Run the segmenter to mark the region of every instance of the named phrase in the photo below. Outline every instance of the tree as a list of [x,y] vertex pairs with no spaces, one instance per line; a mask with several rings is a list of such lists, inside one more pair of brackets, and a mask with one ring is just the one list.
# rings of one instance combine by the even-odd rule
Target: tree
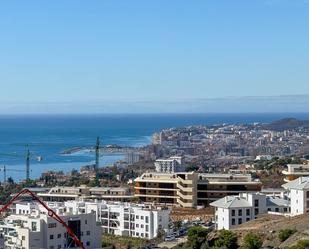
[[173,222],[173,226],[175,230],[179,230],[182,226],[182,221],[180,220],[178,221]]
[[15,183],[12,177],[8,177],[7,182],[10,186],[11,185],[15,184]]
[[289,229],[289,228],[287,229],[283,229],[279,231],[279,235],[278,236],[280,241],[282,242],[286,240],[293,234],[298,230],[293,229]]
[[200,227],[191,227],[188,231],[188,242],[192,249],[200,249],[202,245],[202,244],[206,243],[207,239],[208,231],[208,229]]
[[226,230],[221,230],[219,236],[217,240],[215,240],[215,247],[230,249],[237,249],[238,247],[237,242],[237,238],[236,234],[230,231]]
[[242,249],[260,249],[262,245],[262,241],[260,237],[257,235],[250,232],[251,233],[246,234],[243,240]]

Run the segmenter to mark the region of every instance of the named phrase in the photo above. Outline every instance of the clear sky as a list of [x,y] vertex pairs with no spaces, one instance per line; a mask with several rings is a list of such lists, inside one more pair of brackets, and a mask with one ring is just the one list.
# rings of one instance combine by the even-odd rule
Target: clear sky
[[[166,110],[154,107],[164,103],[175,106],[168,111],[182,111],[180,103],[194,103],[193,107],[200,106],[200,101],[212,101],[213,107],[210,111],[216,111],[216,100],[227,107],[231,96],[234,101],[247,96],[262,96],[301,95],[307,102],[309,91],[309,0],[147,0],[83,0],[21,1],[0,1],[0,112],[55,111],[78,112],[78,108],[82,106],[84,112],[99,112],[103,103],[114,103],[105,111],[114,112],[121,112],[121,106],[128,102],[133,103],[132,109],[122,109],[128,113],[138,106],[141,112]],[[144,103],[148,101],[148,107],[142,108],[139,103]],[[290,99],[280,108],[285,111]],[[262,103],[253,101],[253,106],[257,107]]]

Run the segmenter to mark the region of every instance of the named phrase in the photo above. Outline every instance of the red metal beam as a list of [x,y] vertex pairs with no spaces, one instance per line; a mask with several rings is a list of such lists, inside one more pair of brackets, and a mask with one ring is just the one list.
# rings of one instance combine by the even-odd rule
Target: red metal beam
[[15,200],[19,198],[20,196],[28,194],[29,195],[36,201],[38,202],[48,211],[48,215],[64,226],[76,245],[80,247],[81,249],[85,249],[82,242],[79,240],[75,234],[65,222],[50,208],[33,193],[28,189],[24,189],[19,192],[5,205],[0,209],[0,214],[5,211],[13,204]]

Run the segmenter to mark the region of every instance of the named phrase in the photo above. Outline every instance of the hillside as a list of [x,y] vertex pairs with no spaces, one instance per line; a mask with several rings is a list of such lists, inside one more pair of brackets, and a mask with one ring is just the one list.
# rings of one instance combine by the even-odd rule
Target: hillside
[[[286,217],[275,215],[263,215],[255,220],[245,223],[234,228],[233,231],[237,233],[240,239],[241,238],[250,231],[261,235],[264,241],[263,248],[284,248],[289,247],[295,244],[299,240],[309,239],[309,215],[303,215],[295,217]],[[280,230],[289,228],[290,229],[295,229],[298,231],[290,237],[284,242],[280,242],[278,235]]]
[[263,125],[262,127],[265,129],[277,131],[290,130],[300,128],[300,127],[309,128],[309,120],[300,120],[293,118],[286,118],[284,119],[279,120],[272,122],[273,123]]

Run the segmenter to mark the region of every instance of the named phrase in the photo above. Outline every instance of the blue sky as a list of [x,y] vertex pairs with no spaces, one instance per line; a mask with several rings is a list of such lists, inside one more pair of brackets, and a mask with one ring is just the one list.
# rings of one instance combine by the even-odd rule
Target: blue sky
[[[309,102],[309,0],[303,0],[185,0],[101,0],[81,1],[77,0],[29,1],[19,1],[12,0],[0,2],[0,113],[19,112],[80,112],[135,112],[159,112],[167,110],[171,112],[193,111],[197,109],[208,111],[231,111],[231,103],[237,102],[236,111],[263,110],[266,104],[267,111],[284,111],[292,105],[293,111],[307,111],[301,103]],[[248,101],[248,96],[257,96],[255,101]],[[164,102],[168,107],[161,107]],[[130,107],[122,107],[128,103]],[[242,106],[247,104],[247,109]]]

